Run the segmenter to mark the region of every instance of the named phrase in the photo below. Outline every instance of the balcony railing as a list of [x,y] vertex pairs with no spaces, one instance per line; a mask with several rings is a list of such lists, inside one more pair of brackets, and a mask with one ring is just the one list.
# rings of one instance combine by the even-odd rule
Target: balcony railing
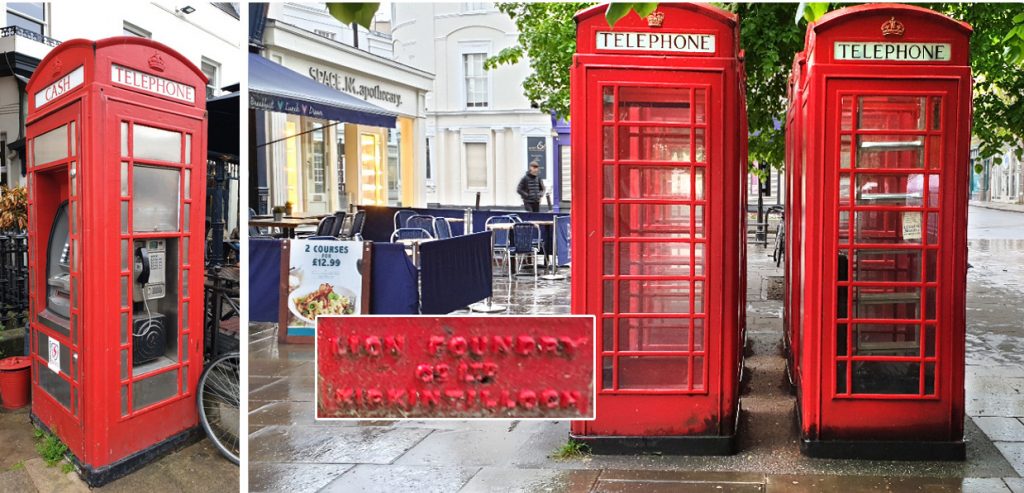
[[57,47],[61,42],[53,38],[36,33],[19,26],[8,26],[0,28],[0,38],[14,36],[18,36],[32,40],[46,45],[52,47]]

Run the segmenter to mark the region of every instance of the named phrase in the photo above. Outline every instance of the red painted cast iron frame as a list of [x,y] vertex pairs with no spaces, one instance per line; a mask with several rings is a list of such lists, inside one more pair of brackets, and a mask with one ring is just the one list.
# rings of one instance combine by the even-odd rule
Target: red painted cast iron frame
[[[790,192],[787,202],[787,298],[786,325],[792,354],[790,369],[798,388],[798,408],[804,452],[810,455],[911,458],[963,458],[967,187],[970,169],[971,76],[969,64],[970,26],[922,8],[895,4],[876,4],[846,8],[830,13],[808,27],[804,51],[796,57],[787,139]],[[934,394],[925,391],[923,368],[921,391],[914,394],[855,394],[837,391],[835,372],[840,359],[854,361],[858,356],[836,356],[837,325],[850,323],[837,319],[837,287],[855,284],[838,280],[839,226],[839,133],[841,95],[942,96],[941,132],[915,131],[940,135],[945,142],[938,171],[928,165],[918,172],[939,175],[938,206],[902,207],[893,211],[937,212],[939,220],[937,244],[919,247],[920,252],[937,249],[937,279],[907,284],[922,290],[935,289],[936,356],[871,356],[869,360],[891,362],[910,361],[936,364]],[[834,60],[833,53],[835,41],[950,43],[952,54],[949,62],[873,62]],[[903,22],[907,33],[895,39],[884,35],[880,27],[892,18]],[[927,308],[920,310],[922,328],[930,321]],[[884,211],[886,206],[858,206],[854,209]],[[850,245],[858,249],[864,242],[850,238]],[[866,319],[859,322],[886,322]]]
[[[27,145],[29,202],[30,321],[34,363],[32,415],[35,421],[58,435],[87,474],[102,472],[130,458],[145,457],[155,445],[183,435],[198,427],[194,390],[203,369],[203,312],[206,151],[205,75],[186,58],[158,42],[135,37],[115,37],[94,42],[81,39],[66,41],[45,56],[28,84]],[[179,239],[177,272],[168,269],[168,276],[177,275],[178,322],[167,330],[179,333],[177,363],[144,375],[180,371],[175,396],[122,415],[122,386],[130,403],[132,382],[142,380],[121,367],[122,350],[132,359],[131,336],[123,343],[119,338],[122,314],[131,317],[132,250],[123,264],[122,239],[158,238]],[[192,134],[188,163],[153,162],[163,168],[181,170],[179,231],[166,233],[134,233],[121,230],[122,203],[131,211],[132,179],[127,179],[128,196],[122,196],[121,161],[136,161],[121,155],[121,121],[127,121]],[[69,199],[72,243],[72,280],[71,337],[62,336],[41,323],[39,315],[46,306],[46,251],[54,214],[60,201]],[[39,386],[39,371],[48,372],[47,361],[35,353],[37,333],[56,339],[77,358],[75,376],[61,372],[58,376],[72,386],[71,407],[65,407]],[[195,93],[193,104],[111,83],[113,63],[190,86]],[[70,144],[72,157],[49,163],[33,163],[31,142],[41,134],[75,120]],[[83,82],[37,109],[33,95],[80,67],[84,69]],[[190,271],[187,296],[181,296],[184,271]],[[70,162],[76,161],[75,186],[68,181]],[[128,281],[127,306],[123,306],[123,279]],[[187,335],[187,360],[182,346]]]
[[[605,357],[612,361],[611,376],[599,371],[596,420],[572,422],[572,437],[590,443],[596,453],[646,448],[683,453],[731,453],[739,414],[738,383],[741,375],[745,316],[746,133],[744,73],[736,15],[707,5],[670,3],[659,5],[665,24],[651,28],[646,20],[631,14],[609,29],[601,5],[577,13],[577,49],[571,73],[571,121],[574,150],[572,215],[575,258],[572,267],[572,313],[597,315],[599,332],[595,365],[600,368]],[[606,329],[604,321],[617,319],[620,312],[619,288],[606,300],[603,290],[605,282],[642,281],[652,277],[604,271],[603,243],[619,241],[622,226],[639,227],[620,217],[614,230],[606,234],[606,205],[618,209],[620,205],[673,204],[703,206],[704,247],[704,276],[694,271],[693,257],[676,259],[691,266],[690,276],[671,276],[671,280],[689,281],[691,287],[703,284],[705,331],[704,348],[694,348],[694,331],[689,332],[688,351],[618,351],[619,332],[614,324]],[[617,191],[624,182],[603,183],[604,154],[602,102],[603,89],[609,87],[617,96],[620,86],[704,89],[708,95],[706,127],[707,153],[703,163],[695,155],[690,169],[704,171],[704,196],[685,202],[638,197],[623,198],[620,191],[607,198],[605,186]],[[597,51],[595,38],[597,31],[714,34],[716,41],[715,52],[678,54]],[[702,387],[691,384],[682,389],[660,388],[620,389],[619,357],[654,355],[690,357],[687,374],[703,381]],[[613,263],[618,265],[624,253],[616,247]],[[694,366],[695,356],[704,358],[703,369]],[[645,301],[641,292],[631,291],[627,294]],[[605,302],[614,302],[615,309],[605,312]],[[613,168],[618,169],[621,156],[616,152]],[[657,123],[639,122],[655,128]],[[676,162],[653,162],[671,166]],[[639,166],[652,163],[625,163]]]

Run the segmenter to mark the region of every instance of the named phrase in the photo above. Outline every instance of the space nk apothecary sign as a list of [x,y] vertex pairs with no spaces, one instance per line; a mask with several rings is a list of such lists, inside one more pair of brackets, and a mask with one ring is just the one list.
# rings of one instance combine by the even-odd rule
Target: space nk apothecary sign
[[320,317],[317,322],[317,418],[592,418],[594,414],[594,317],[588,316],[533,317]]

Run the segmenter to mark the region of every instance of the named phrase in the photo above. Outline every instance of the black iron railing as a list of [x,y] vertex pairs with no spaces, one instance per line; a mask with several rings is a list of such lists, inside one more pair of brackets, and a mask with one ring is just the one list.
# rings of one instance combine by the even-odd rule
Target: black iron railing
[[29,30],[19,26],[12,26],[14,25],[0,28],[0,38],[4,37],[17,36],[33,40],[51,47],[56,47],[62,42],[55,39]]

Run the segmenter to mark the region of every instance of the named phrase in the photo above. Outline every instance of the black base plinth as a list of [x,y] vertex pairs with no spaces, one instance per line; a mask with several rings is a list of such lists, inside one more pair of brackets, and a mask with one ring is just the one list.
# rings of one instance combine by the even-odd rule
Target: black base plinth
[[[94,467],[83,463],[75,456],[69,452],[67,456],[76,468],[81,478],[91,487],[99,487],[129,474],[152,462],[176,450],[197,442],[202,439],[201,428],[197,426],[183,431],[151,446],[106,466]],[[34,414],[30,413],[30,419],[34,425],[50,433],[50,431]]]
[[803,454],[810,457],[836,459],[892,460],[933,461],[962,461],[966,459],[966,445],[964,441],[892,441],[870,440],[814,440],[802,439],[800,447]]
[[726,436],[587,436],[570,434],[570,438],[576,441],[587,445],[590,449],[591,453],[601,455],[624,455],[647,454],[672,455],[695,455],[699,456],[720,455],[731,455],[735,453],[735,434]]

